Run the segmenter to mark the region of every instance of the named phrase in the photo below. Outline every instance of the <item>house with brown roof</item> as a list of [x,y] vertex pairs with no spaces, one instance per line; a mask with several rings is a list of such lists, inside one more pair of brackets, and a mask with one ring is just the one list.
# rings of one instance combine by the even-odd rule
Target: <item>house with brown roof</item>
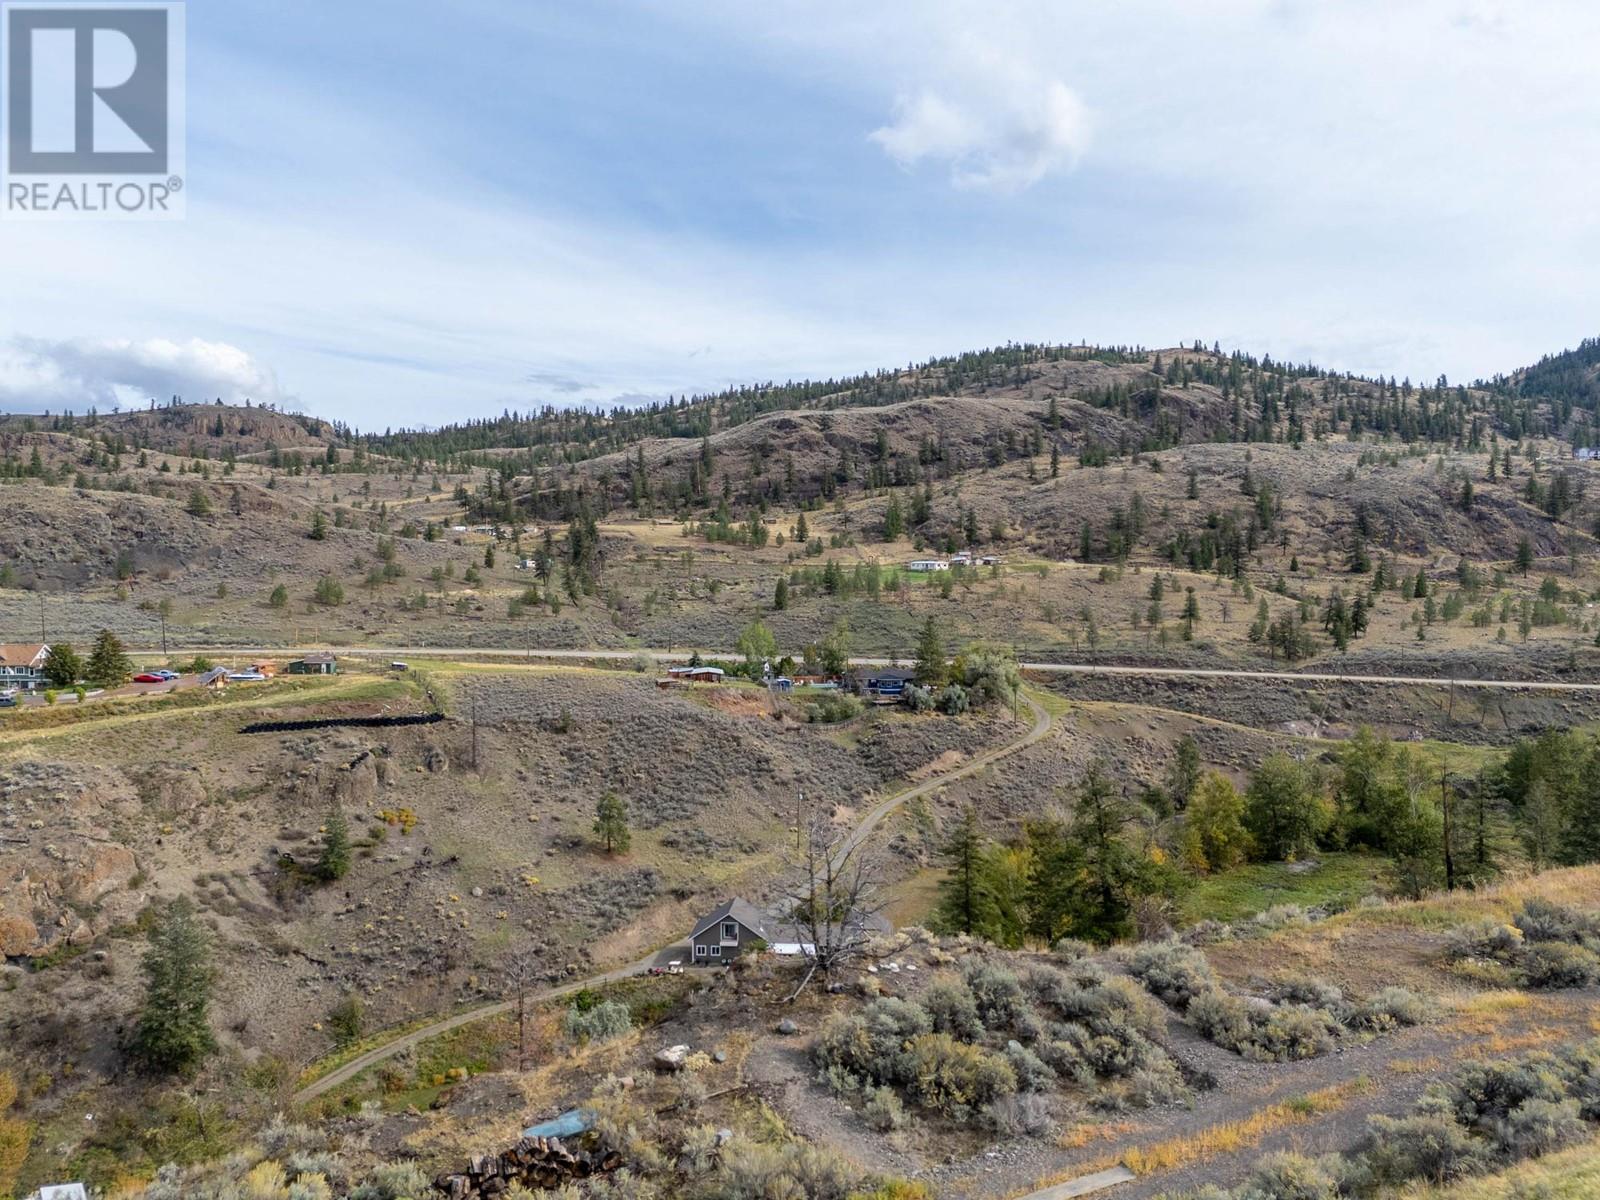
[[0,691],[20,690],[33,691],[45,685],[44,664],[49,651],[48,644],[0,644]]

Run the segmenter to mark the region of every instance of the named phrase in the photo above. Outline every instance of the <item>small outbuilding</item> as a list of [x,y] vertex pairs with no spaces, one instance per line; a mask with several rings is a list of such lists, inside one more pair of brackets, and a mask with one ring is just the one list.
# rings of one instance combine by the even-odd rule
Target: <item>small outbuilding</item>
[[692,960],[697,966],[724,963],[751,949],[764,948],[768,941],[762,915],[744,899],[735,897],[726,902],[704,918],[696,925],[690,937]]
[[723,669],[710,666],[685,666],[668,667],[667,675],[673,679],[696,683],[721,683],[726,675]]
[[332,675],[337,673],[336,657],[330,652],[316,652],[287,663],[286,672],[291,675]]

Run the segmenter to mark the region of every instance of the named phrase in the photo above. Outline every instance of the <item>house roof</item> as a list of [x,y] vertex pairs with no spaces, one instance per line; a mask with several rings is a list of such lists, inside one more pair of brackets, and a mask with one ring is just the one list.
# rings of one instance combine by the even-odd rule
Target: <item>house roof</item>
[[329,652],[314,652],[303,656],[299,661],[308,664],[330,664],[336,661],[335,656]]
[[216,667],[200,675],[199,682],[202,685],[206,685],[219,679],[220,678],[225,679],[229,673],[227,667]]
[[688,666],[683,666],[668,667],[668,674],[698,674],[702,673],[720,676],[726,674],[722,668],[711,666]]
[[761,914],[750,904],[741,898],[736,897],[727,901],[699,922],[690,934],[692,940],[726,919],[734,920],[756,935],[766,937]]
[[49,646],[41,643],[24,643],[20,644],[0,644],[0,665],[18,667],[39,665],[48,652]]

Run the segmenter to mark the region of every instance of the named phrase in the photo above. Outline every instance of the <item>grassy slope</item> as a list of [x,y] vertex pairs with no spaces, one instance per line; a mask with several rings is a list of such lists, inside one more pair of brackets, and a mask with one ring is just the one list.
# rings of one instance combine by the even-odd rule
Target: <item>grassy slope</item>
[[1406,1200],[1559,1200],[1587,1200],[1600,1194],[1600,1138],[1575,1148],[1522,1164],[1492,1175],[1446,1187],[1409,1188],[1395,1195]]

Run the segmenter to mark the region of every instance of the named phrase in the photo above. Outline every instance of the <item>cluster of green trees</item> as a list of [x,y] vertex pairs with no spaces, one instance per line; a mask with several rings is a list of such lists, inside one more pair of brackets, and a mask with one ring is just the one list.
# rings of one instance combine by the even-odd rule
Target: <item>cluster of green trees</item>
[[1200,875],[1230,871],[1249,862],[1291,862],[1328,850],[1364,850],[1388,857],[1393,891],[1405,896],[1482,883],[1498,873],[1519,839],[1533,864],[1600,862],[1600,737],[1556,732],[1516,747],[1501,765],[1472,779],[1449,775],[1414,747],[1384,739],[1363,728],[1337,752],[1315,763],[1276,753],[1261,761],[1242,790],[1223,774],[1204,770],[1193,739],[1181,740],[1164,782],[1133,800],[1112,780],[1103,765],[1094,763],[1071,798],[1070,815],[1028,819],[1017,836],[1001,841],[985,835],[974,809],[963,812],[941,849],[947,872],[933,921],[938,930],[976,934],[1001,944],[1050,943],[1063,936],[1105,941],[1128,934],[1141,897],[1171,900]]
[[46,683],[53,688],[68,688],[83,682],[99,687],[118,687],[128,682],[132,674],[132,663],[120,639],[108,629],[104,629],[97,636],[89,657],[86,662],[69,642],[51,643],[43,667]]

